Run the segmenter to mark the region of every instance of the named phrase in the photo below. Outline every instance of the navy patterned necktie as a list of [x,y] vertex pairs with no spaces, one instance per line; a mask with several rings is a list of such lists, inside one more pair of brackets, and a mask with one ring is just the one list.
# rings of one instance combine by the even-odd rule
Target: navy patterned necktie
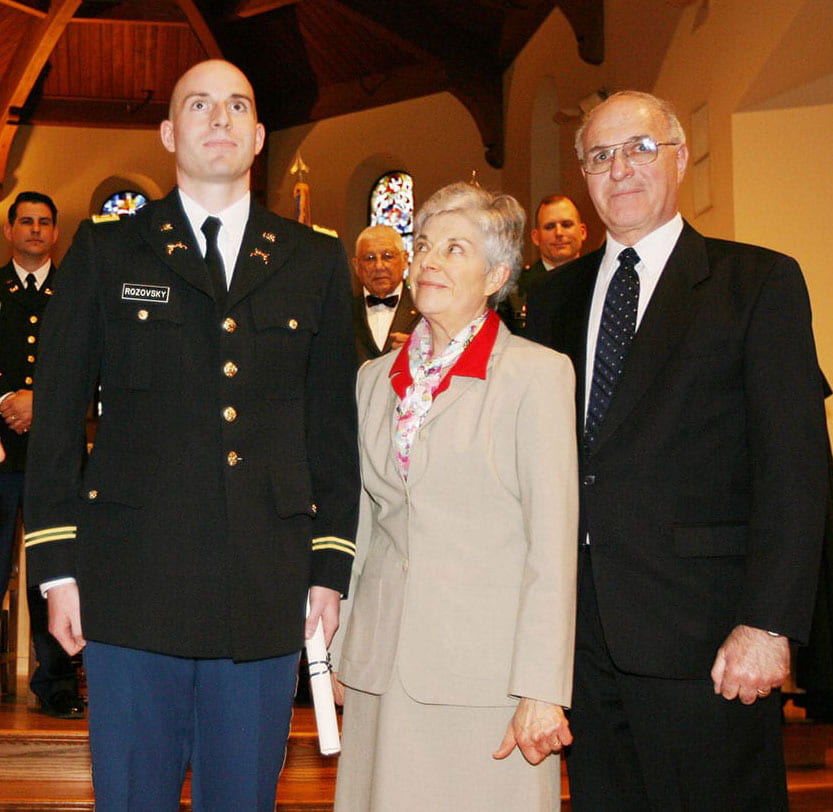
[[202,224],[201,229],[206,238],[206,251],[204,259],[209,272],[215,299],[222,308],[225,301],[227,289],[226,279],[222,257],[219,250],[217,237],[222,223],[217,217],[208,216]]
[[635,268],[639,261],[639,257],[633,248],[628,247],[618,254],[619,265],[610,283],[605,300],[596,346],[593,374],[584,432],[585,447],[589,450],[595,444],[599,429],[613,397],[614,391],[623,371],[625,363],[636,329],[640,282]]

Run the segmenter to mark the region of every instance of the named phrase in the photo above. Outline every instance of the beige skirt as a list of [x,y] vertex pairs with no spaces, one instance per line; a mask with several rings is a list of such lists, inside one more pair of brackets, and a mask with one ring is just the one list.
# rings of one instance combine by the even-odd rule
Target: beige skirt
[[552,812],[560,809],[560,765],[558,756],[552,755],[533,768],[516,749],[504,761],[493,760],[492,753],[498,749],[513,711],[512,707],[472,707],[422,704],[408,696],[397,676],[388,692],[380,696],[347,688],[344,707],[342,751],[339,762],[334,812]]

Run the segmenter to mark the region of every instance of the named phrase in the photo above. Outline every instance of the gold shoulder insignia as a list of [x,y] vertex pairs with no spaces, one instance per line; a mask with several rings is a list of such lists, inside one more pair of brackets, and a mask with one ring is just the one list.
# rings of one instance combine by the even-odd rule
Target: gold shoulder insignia
[[100,214],[92,215],[91,219],[94,224],[109,222],[115,222],[120,220],[119,215],[114,213],[107,214]]

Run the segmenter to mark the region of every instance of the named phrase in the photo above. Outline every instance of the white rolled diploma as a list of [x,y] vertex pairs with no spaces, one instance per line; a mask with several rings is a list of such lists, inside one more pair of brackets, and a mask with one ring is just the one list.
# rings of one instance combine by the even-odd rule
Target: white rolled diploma
[[319,750],[324,755],[332,755],[340,753],[340,740],[327,651],[321,619],[319,618],[318,624],[313,636],[306,641],[306,651],[309,669],[311,690],[319,741]]

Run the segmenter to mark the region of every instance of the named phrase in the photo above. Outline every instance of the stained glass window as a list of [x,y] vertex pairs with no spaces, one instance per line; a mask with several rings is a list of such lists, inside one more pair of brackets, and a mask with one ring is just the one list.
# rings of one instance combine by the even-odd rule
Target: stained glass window
[[405,247],[412,256],[413,244],[413,221],[414,213],[413,180],[411,175],[403,171],[393,171],[384,174],[374,183],[370,197],[370,225],[386,225],[391,226],[400,232]]
[[112,195],[102,204],[101,214],[116,214],[120,216],[133,215],[137,213],[148,201],[144,194],[133,190],[123,190]]

